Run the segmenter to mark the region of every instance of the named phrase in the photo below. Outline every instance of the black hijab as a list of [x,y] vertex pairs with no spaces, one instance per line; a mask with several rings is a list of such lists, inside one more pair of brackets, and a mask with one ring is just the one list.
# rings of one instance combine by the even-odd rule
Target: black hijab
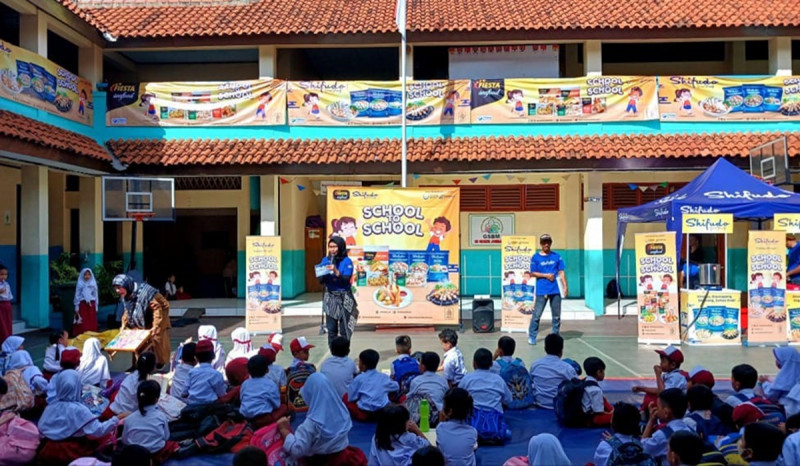
[[347,248],[345,240],[341,237],[337,236],[332,236],[329,241],[335,243],[337,246],[337,253],[332,259],[333,264],[338,266],[338,265],[347,255]]

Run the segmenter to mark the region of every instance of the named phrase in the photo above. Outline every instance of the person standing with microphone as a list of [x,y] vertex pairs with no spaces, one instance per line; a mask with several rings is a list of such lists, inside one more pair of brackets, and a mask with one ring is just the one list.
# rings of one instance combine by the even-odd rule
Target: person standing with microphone
[[351,278],[354,272],[354,266],[347,254],[346,241],[338,236],[331,236],[328,245],[328,255],[322,261],[320,265],[327,269],[327,273],[319,277],[320,281],[325,287],[322,306],[325,315],[329,346],[336,336],[342,336],[350,340],[355,328],[358,312],[356,302],[352,293]]

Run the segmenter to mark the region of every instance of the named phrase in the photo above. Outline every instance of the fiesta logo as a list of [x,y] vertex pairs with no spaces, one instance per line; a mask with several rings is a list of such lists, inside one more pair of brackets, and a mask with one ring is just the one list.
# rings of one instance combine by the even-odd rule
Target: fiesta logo
[[350,198],[350,194],[349,190],[334,190],[333,193],[333,199],[336,200],[345,201],[349,199]]
[[653,243],[645,245],[645,251],[646,255],[664,255],[666,252],[666,248],[665,244],[661,243]]

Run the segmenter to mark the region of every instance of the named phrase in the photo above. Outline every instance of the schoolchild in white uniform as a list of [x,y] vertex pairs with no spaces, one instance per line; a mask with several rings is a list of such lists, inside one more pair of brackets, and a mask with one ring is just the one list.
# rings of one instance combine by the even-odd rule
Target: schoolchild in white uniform
[[225,362],[226,365],[233,360],[239,358],[244,358],[248,359],[257,353],[257,350],[253,349],[251,336],[248,330],[242,327],[235,328],[231,334],[233,346],[232,350],[227,355]]
[[81,375],[83,385],[90,385],[105,388],[111,379],[108,362],[108,360],[102,352],[99,339],[95,338],[89,338],[84,343],[79,365],[78,371]]
[[[273,362],[270,366],[270,369],[266,376],[275,382],[281,390],[285,390],[288,382],[286,371],[281,365]],[[258,354],[270,360],[275,360],[277,356],[278,350],[271,344],[267,343],[259,349]]]
[[196,356],[196,343],[185,343],[181,350],[181,359],[175,367],[170,387],[170,394],[175,397],[185,402],[186,398],[184,395],[188,382],[190,371],[197,365]]
[[443,370],[443,375],[450,387],[458,386],[461,380],[467,373],[462,352],[457,346],[458,340],[458,334],[453,330],[448,328],[439,333],[439,337],[442,347],[445,352],[439,370]]
[[222,376],[212,365],[215,356],[213,344],[210,340],[206,339],[197,343],[196,348],[196,358],[199,364],[189,372],[188,381],[183,393],[188,404],[202,404],[213,403],[226,393],[226,385]]
[[467,391],[461,388],[454,388],[449,390],[445,396],[443,409],[440,413],[440,422],[436,429],[438,447],[444,456],[448,466],[472,466],[476,464],[474,451],[477,447],[478,434],[476,429],[470,425],[468,420],[472,413],[473,405],[473,400]]
[[139,384],[137,388],[137,395],[138,409],[129,415],[123,424],[123,431],[121,440],[124,445],[138,445],[149,451],[159,462],[163,462],[173,453],[179,449],[179,444],[169,441],[170,434],[168,424],[168,420],[164,413],[156,406],[161,393],[161,388],[158,382],[150,379]]
[[512,395],[505,381],[498,375],[490,371],[492,364],[492,353],[487,348],[479,348],[475,353],[473,359],[473,364],[474,372],[466,374],[459,384],[459,388],[466,389],[473,399],[474,407],[484,410],[491,410],[503,413],[503,404],[509,404],[512,400]]
[[397,392],[399,388],[398,383],[391,380],[389,376],[376,370],[380,357],[378,352],[370,348],[359,353],[359,368],[361,372],[349,386],[347,396],[347,406],[353,416],[359,420],[368,420],[379,410],[390,403],[388,394]]
[[431,445],[417,425],[410,421],[410,413],[403,405],[389,405],[377,413],[377,421],[376,432],[372,440],[368,460],[369,466],[385,466],[406,465],[410,464],[411,458],[416,450]]
[[265,375],[271,370],[271,360],[259,355],[255,355],[248,360],[247,366],[250,377],[242,383],[240,391],[241,406],[239,411],[243,417],[259,428],[273,423],[288,413],[288,409],[280,404],[280,391],[277,385]]
[[213,346],[214,357],[211,363],[212,367],[219,372],[225,378],[225,370],[226,352],[218,340],[218,332],[215,326],[211,325],[202,325],[198,327],[198,343],[203,340],[207,340],[211,342]]
[[438,411],[442,411],[444,402],[445,393],[450,389],[446,379],[437,373],[440,360],[438,354],[433,352],[426,352],[421,356],[420,369],[422,373],[413,379],[410,384],[410,388],[406,398],[410,398],[416,395],[427,395],[435,402]]
[[140,355],[137,361],[136,370],[127,376],[122,382],[114,400],[101,416],[101,419],[106,419],[116,414],[133,412],[138,408],[137,389],[139,384],[147,380],[149,376],[155,369],[156,363],[155,354],[151,352],[145,352]]
[[354,361],[348,357],[350,350],[350,341],[346,338],[342,336],[337,336],[331,341],[330,348],[332,356],[321,363],[320,368],[320,372],[326,376],[340,396],[344,396],[347,392],[349,386],[359,372]]
[[566,380],[570,380],[577,377],[577,372],[570,364],[562,360],[564,341],[559,334],[549,334],[545,339],[545,356],[533,362],[530,369],[531,378],[533,382],[535,402],[537,406],[548,409],[553,409],[553,399],[557,393],[559,385]]

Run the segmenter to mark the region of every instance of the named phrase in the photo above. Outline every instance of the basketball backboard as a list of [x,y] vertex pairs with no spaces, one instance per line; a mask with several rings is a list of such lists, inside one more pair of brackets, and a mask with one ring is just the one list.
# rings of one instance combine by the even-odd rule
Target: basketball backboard
[[111,177],[102,177],[103,221],[175,221],[174,198],[174,180],[170,178]]
[[750,150],[750,164],[751,174],[762,179],[764,181],[777,186],[792,184],[792,179],[788,162],[788,153],[787,140],[784,135],[774,140],[756,147]]

